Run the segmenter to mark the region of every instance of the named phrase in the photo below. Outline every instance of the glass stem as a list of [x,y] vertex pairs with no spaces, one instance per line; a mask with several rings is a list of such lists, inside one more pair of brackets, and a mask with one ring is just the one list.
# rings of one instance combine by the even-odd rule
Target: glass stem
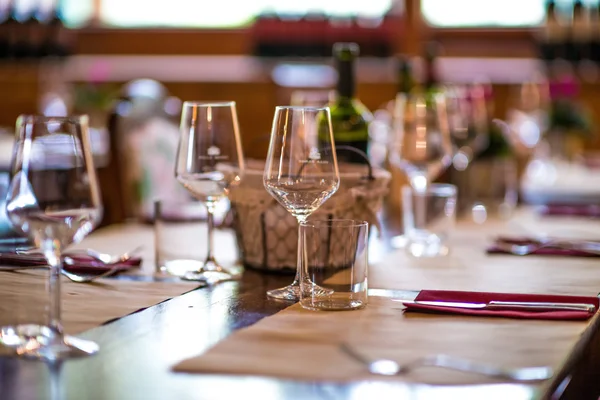
[[49,302],[49,327],[53,332],[55,340],[62,340],[63,333],[61,311],[61,271],[63,267],[60,245],[59,247],[52,240],[48,240],[44,245],[43,253],[50,267],[48,284]]
[[298,223],[299,223],[298,230],[297,254],[297,266],[294,280],[291,285],[292,286],[299,286],[300,280],[300,273],[302,257],[301,242],[300,228],[300,224],[306,220],[306,218],[303,218],[297,217]]
[[207,241],[208,247],[207,254],[205,262],[205,266],[216,265],[216,261],[214,257],[213,250],[213,240],[214,218],[214,211],[215,211],[213,203],[207,203]]

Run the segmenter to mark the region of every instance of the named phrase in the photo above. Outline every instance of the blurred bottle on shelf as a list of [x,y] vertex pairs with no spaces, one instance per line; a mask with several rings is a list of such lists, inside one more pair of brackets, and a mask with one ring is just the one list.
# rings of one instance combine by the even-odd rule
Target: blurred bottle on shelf
[[566,51],[567,59],[572,62],[576,63],[590,58],[589,50],[592,39],[592,28],[589,9],[585,6],[581,0],[575,0],[573,4],[571,23],[569,31],[569,36],[567,42]]
[[46,20],[46,31],[45,40],[42,46],[42,57],[53,57],[62,58],[70,56],[73,52],[73,48],[74,32],[66,27],[64,19],[62,4],[61,0],[55,0],[51,9]]
[[9,60],[15,62],[36,62],[49,57],[60,58],[70,55],[72,51],[73,32],[65,26],[62,14],[62,5],[59,0],[49,1],[42,1],[0,0],[0,59]]
[[561,20],[554,0],[548,0],[546,4],[546,16],[542,28],[541,34],[538,40],[541,58],[547,63],[551,63],[556,59],[566,57],[565,50],[565,44],[568,34],[567,28]]
[[8,1],[4,0],[0,0],[0,61],[5,60],[9,57],[9,44],[10,36],[9,29],[10,9]]
[[591,30],[590,49],[589,51],[591,60],[596,63],[600,63],[600,1],[594,8],[593,5],[590,9],[590,20]]

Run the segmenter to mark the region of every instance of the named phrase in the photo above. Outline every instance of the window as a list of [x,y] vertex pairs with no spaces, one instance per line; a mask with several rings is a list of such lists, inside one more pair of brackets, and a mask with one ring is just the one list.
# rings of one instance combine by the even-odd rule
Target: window
[[[421,0],[421,8],[425,21],[434,26],[443,27],[517,27],[538,25],[544,20],[546,0],[499,0],[495,1],[485,0]],[[556,0],[558,8],[565,12],[572,6],[573,0]],[[584,0],[584,4],[591,6],[597,6],[599,0]]]
[[97,13],[102,25],[121,27],[202,27],[211,28],[240,27],[248,24],[262,12],[271,11],[281,14],[303,15],[311,10],[333,16],[342,16],[356,14],[375,18],[384,15],[390,8],[394,0],[266,0],[223,0],[213,1],[187,0],[64,0],[63,11],[67,24],[74,27],[83,25],[94,13],[94,3],[100,4]]

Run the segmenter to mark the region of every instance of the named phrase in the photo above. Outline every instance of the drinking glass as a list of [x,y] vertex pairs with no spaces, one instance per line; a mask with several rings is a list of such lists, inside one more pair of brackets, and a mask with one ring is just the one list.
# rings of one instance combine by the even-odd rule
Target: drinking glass
[[187,101],[183,105],[180,128],[180,139],[176,161],[176,179],[195,197],[207,207],[208,245],[206,259],[197,270],[185,273],[182,278],[186,280],[215,282],[236,277],[233,273],[222,267],[216,260],[213,254],[213,219],[215,210],[219,201],[228,196],[229,190],[240,182],[244,171],[244,159],[242,150],[235,102],[204,103]]
[[29,324],[2,327],[0,333],[0,344],[14,348],[20,356],[54,361],[72,357],[89,355],[97,352],[99,348],[95,343],[64,335],[61,318],[61,287],[62,252],[67,245],[80,241],[89,234],[101,219],[102,209],[90,143],[87,117],[49,117],[24,115],[19,117],[16,126],[16,140],[12,163],[12,178],[6,198],[6,212],[14,227],[32,240],[35,246],[41,250],[49,265],[49,319],[47,325]]
[[[426,218],[426,197],[427,189],[431,182],[441,174],[451,163],[453,151],[449,131],[449,125],[444,94],[439,93],[427,94],[416,92],[409,95],[399,94],[396,99],[394,114],[394,123],[395,137],[391,145],[390,154],[390,162],[406,174],[417,196],[415,200],[415,218],[419,224]],[[406,243],[403,237],[393,238],[393,243],[401,246]]]
[[[303,222],[337,191],[339,184],[339,175],[329,108],[321,108],[278,106],[275,111],[268,153],[263,178],[265,188],[280,204],[298,220],[299,224]],[[299,300],[299,269],[292,284],[285,287],[266,292],[269,297],[282,300]],[[298,247],[298,267],[301,259],[299,242]]]

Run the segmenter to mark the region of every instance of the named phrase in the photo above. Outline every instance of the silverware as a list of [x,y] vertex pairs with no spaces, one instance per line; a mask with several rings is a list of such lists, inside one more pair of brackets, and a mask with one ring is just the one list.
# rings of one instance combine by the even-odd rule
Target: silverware
[[[120,255],[113,255],[100,252],[90,248],[82,249],[73,249],[62,252],[66,259],[68,255],[74,256],[81,254],[86,255],[107,265],[122,263],[127,261],[133,257],[133,254],[137,253],[142,250],[144,246],[140,245],[133,249]],[[27,250],[17,250],[16,254],[20,256],[33,256],[42,257],[43,255],[39,249],[31,249]]]
[[[115,264],[113,267],[99,274],[82,275],[74,273],[61,269],[61,274],[66,277],[70,280],[77,283],[90,283],[102,278],[108,277],[114,275],[119,272],[123,270],[119,264]],[[0,271],[9,271],[16,272],[26,270],[44,269],[48,269],[50,267],[46,265],[34,265],[30,266],[0,266]]]
[[392,300],[406,304],[417,304],[453,308],[482,309],[520,309],[530,311],[543,311],[554,310],[577,311],[583,311],[591,313],[596,312],[596,305],[585,303],[571,303],[549,302],[521,302],[499,301],[492,301],[485,303],[453,302],[441,301],[421,301],[394,299]]
[[510,381],[530,382],[547,380],[552,377],[553,373],[552,368],[547,366],[516,368],[505,368],[489,364],[479,363],[469,360],[451,356],[440,354],[422,357],[407,363],[401,364],[393,360],[387,359],[369,359],[358,352],[343,342],[340,346],[341,350],[355,360],[365,365],[371,374],[391,376],[406,374],[418,367],[437,367],[482,375]]
[[600,255],[600,243],[593,241],[559,239],[541,239],[527,243],[513,243],[501,240],[494,241],[495,246],[501,250],[516,255],[529,255],[542,248],[552,247],[562,249],[573,250],[596,255]]

